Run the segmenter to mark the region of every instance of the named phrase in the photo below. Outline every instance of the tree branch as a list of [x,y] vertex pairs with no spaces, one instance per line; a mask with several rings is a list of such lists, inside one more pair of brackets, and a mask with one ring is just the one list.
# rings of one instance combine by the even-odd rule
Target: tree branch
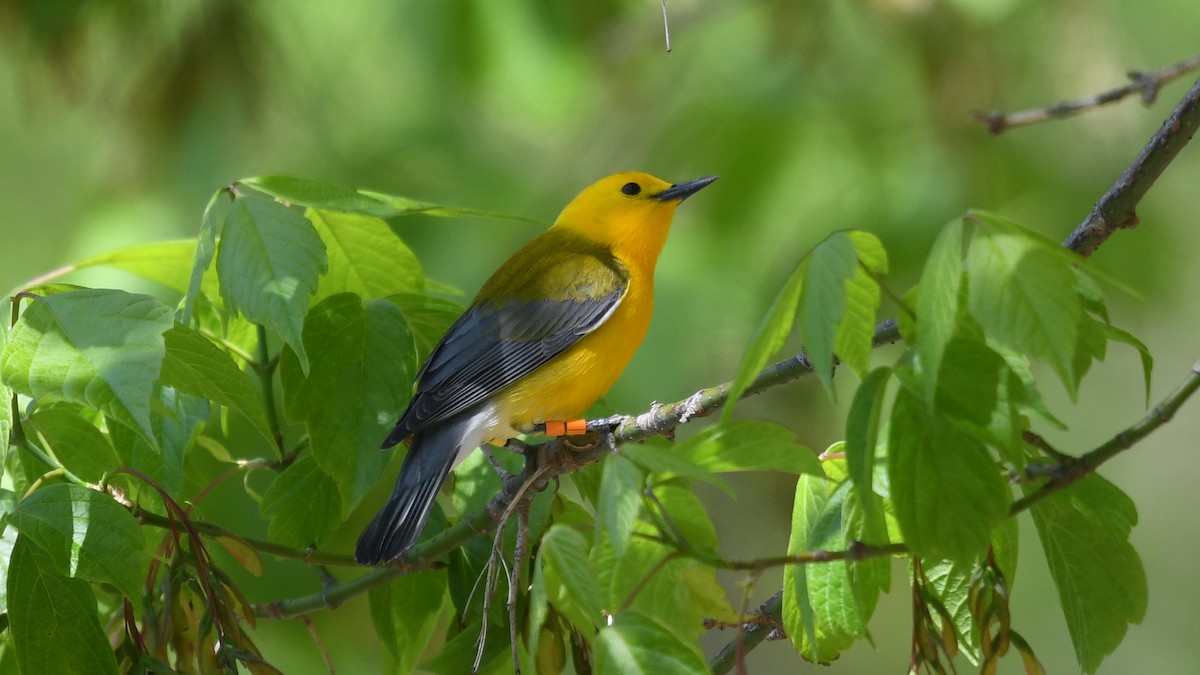
[[1010,509],[1010,514],[1014,515],[1027,510],[1053,493],[1063,489],[1095,471],[1105,462],[1128,449],[1170,420],[1185,401],[1200,388],[1200,362],[1197,362],[1177,388],[1140,420],[1100,446],[1076,458],[1071,458],[1061,464],[1062,471],[1037,490],[1014,502]]
[[1136,206],[1179,152],[1191,139],[1200,125],[1200,80],[1198,80],[1133,162],[1109,190],[1096,204],[1084,222],[1075,229],[1062,245],[1088,257],[1118,229],[1135,227],[1138,223]]
[[713,675],[722,675],[728,672],[744,658],[745,654],[756,647],[782,625],[782,603],[783,591],[779,590],[753,612],[754,619],[739,625],[739,636],[730,642],[708,662]]
[[1189,72],[1200,69],[1200,55],[1196,55],[1150,73],[1134,70],[1126,72],[1131,83],[1098,94],[1075,100],[1061,102],[1047,107],[1030,109],[1011,113],[996,111],[972,111],[972,117],[984,124],[990,134],[998,135],[1013,127],[1029,125],[1073,116],[1104,105],[1119,101],[1135,93],[1140,93],[1144,105],[1153,105],[1161,86]]

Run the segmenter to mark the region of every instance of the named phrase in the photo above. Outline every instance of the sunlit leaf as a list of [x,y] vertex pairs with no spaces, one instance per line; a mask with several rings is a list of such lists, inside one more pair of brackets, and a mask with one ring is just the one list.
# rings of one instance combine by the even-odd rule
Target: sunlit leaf
[[172,325],[171,310],[149,296],[104,289],[65,292],[43,297],[31,303],[12,330],[6,347],[0,357],[0,379],[17,391],[35,398],[50,397],[75,402],[104,411],[133,424],[147,438],[153,437],[150,421],[150,397],[166,351],[162,334]]
[[599,592],[588,558],[588,545],[583,535],[567,527],[557,525],[552,527],[543,538],[538,559],[543,566],[548,602],[578,629],[590,632],[601,622]]
[[29,418],[34,430],[63,466],[85,481],[97,483],[114,468],[121,464],[109,438],[90,420],[81,407],[71,404],[61,403],[54,405],[39,407]]
[[[228,194],[227,189],[223,188],[212,195],[205,209],[200,229],[194,250],[193,262],[185,293],[181,321],[186,324],[191,324],[196,301],[201,294],[207,271],[217,250],[217,240],[224,225],[224,214],[218,203],[223,194]],[[208,296],[215,300],[218,295],[209,290]]]
[[854,244],[845,233],[839,232],[831,235],[814,249],[809,257],[800,303],[799,323],[806,350],[814,371],[829,394],[833,395],[833,370],[838,332],[847,306],[848,281],[854,278],[859,269]]
[[823,475],[820,463],[812,450],[795,442],[795,432],[775,423],[761,420],[729,420],[707,427],[700,432],[675,446],[674,451],[693,464],[713,473],[748,471],[778,471],[788,473],[807,473]]
[[306,215],[324,242],[328,258],[328,271],[322,276],[311,304],[315,303],[331,295],[342,292],[354,293],[364,299],[373,299],[401,293],[418,293],[423,290],[425,278],[421,264],[413,253],[382,219],[373,216],[309,208]]
[[1059,247],[984,214],[976,214],[972,217],[979,226],[969,249],[967,261],[969,307],[972,315],[991,339],[1014,351],[1046,359],[1057,372],[1070,393],[1075,393],[1080,375],[1074,361],[1076,344],[1084,314],[1083,305],[1075,289],[1075,275],[1070,262]]
[[58,484],[42,487],[23,499],[10,516],[10,523],[43,551],[61,575],[112,584],[129,598],[139,598],[147,561],[143,555],[144,542],[141,531],[133,517],[107,494],[75,485]]
[[849,476],[855,487],[858,501],[861,505],[865,527],[874,530],[884,527],[883,509],[873,489],[874,482],[875,454],[880,426],[885,390],[892,373],[890,368],[878,368],[870,373],[859,386],[847,416],[845,450]]
[[644,480],[641,472],[635,464],[621,455],[614,455],[606,459],[603,464],[603,476],[600,487],[596,518],[598,526],[596,536],[607,536],[618,559],[623,556],[641,507]]
[[921,360],[921,366],[926,375],[926,397],[932,397],[940,366],[943,350],[956,331],[962,275],[963,239],[962,219],[955,219],[944,227],[933,244],[923,271],[916,307],[918,340],[917,345]]
[[65,577],[56,561],[25,535],[17,539],[8,563],[7,594],[7,613],[17,668],[21,673],[85,673],[99,675],[116,674],[118,670],[116,658],[97,616],[96,600],[88,583],[83,579]]
[[596,675],[699,675],[710,672],[696,641],[685,642],[657,621],[637,612],[624,612],[616,617],[612,625],[606,627],[597,635],[594,645],[595,671]]
[[[814,663],[827,663],[835,659],[866,629],[859,613],[858,601],[851,587],[845,563],[810,565],[788,565],[784,571],[783,622],[790,640],[800,654]],[[816,550],[835,550],[842,547],[844,539],[842,528],[842,501],[846,495],[844,490],[834,492],[834,483],[822,478],[803,475],[798,479],[791,526],[788,554],[793,555]]]
[[696,464],[669,444],[645,443],[623,447],[620,453],[653,474],[657,482],[672,477],[682,477],[711,484],[721,489],[732,497],[734,493],[730,487],[710,470]]
[[661,516],[664,520],[668,518],[676,531],[670,531],[671,536],[680,535],[691,550],[716,555],[719,545],[716,531],[707,510],[692,490],[678,485],[661,485],[654,487],[652,491],[658,505],[666,512],[666,516]]
[[327,270],[327,258],[323,242],[311,224],[299,213],[281,204],[263,199],[239,198],[233,203],[225,222],[217,253],[217,268],[222,296],[227,306],[245,316],[249,321],[270,327],[295,351],[303,371],[308,372],[309,362],[302,340],[302,328],[310,296],[315,292],[319,276]]
[[385,218],[415,214],[446,217],[480,217],[533,222],[527,219],[489,211],[445,206],[416,200],[405,197],[367,190],[361,190],[342,185],[302,178],[275,175],[241,179],[239,183],[250,186],[287,203],[336,211],[357,213]]
[[266,416],[260,393],[227,353],[207,338],[181,324],[175,324],[164,336],[166,351],[160,378],[162,384],[190,394],[210,400],[237,412],[246,418],[271,447],[275,447],[275,440]]

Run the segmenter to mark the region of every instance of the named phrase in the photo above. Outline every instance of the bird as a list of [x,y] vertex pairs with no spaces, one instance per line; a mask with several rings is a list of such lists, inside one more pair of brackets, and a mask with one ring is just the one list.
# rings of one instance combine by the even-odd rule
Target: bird
[[389,500],[365,528],[356,545],[355,558],[361,565],[378,565],[399,558],[418,537],[446,475],[482,443],[499,445],[544,423],[548,435],[574,433],[581,415],[613,386],[645,336],[652,315],[654,270],[678,205],[717,179],[715,175],[672,184],[643,172],[621,172],[602,178],[579,193],[561,212],[552,226],[503,262],[430,353],[416,377],[412,399],[381,447],[386,450],[404,441],[411,441]]

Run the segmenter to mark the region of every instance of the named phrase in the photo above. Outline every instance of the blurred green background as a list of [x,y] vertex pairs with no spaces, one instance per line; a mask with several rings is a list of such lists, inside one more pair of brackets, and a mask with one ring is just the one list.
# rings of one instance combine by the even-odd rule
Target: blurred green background
[[[802,254],[833,229],[862,228],[880,235],[892,256],[891,286],[901,293],[914,281],[937,228],[970,207],[998,211],[1061,241],[1132,159],[1193,80],[1167,86],[1151,110],[1130,101],[1074,119],[988,136],[968,111],[1038,106],[1119,86],[1129,68],[1156,68],[1196,52],[1200,5],[1192,0],[871,0],[848,2],[671,0],[672,54],[665,53],[659,1],[367,0],[350,3],[274,3],[242,1],[0,0],[0,201],[6,210],[0,243],[0,285],[7,289],[60,265],[124,245],[195,236],[208,195],[238,177],[285,172],[443,203],[509,212],[549,222],[581,187],[612,171],[640,168],[674,181],[718,173],[723,179],[681,209],[658,273],[658,314],[645,344],[606,403],[633,412],[728,379],[759,317]],[[1194,636],[1200,595],[1193,555],[1200,555],[1199,413],[1194,401],[1173,422],[1102,471],[1135,498],[1142,519],[1133,536],[1151,582],[1149,612],[1101,672],[1196,672]],[[1200,223],[1200,147],[1190,147],[1173,165],[1140,207],[1141,228],[1117,234],[1093,259],[1143,296],[1111,295],[1112,320],[1145,340],[1156,358],[1152,401],[1167,393],[1200,356],[1200,267],[1194,264]],[[394,223],[435,278],[472,292],[495,266],[539,228],[507,221],[408,219]],[[1140,371],[1134,351],[1114,345],[1072,404],[1054,383],[1044,393],[1072,431],[1048,434],[1065,451],[1085,452],[1145,413]],[[739,500],[704,490],[729,557],[779,554],[786,548],[793,484],[783,476],[733,476]],[[1031,522],[1024,517],[1013,621],[1053,674],[1079,670]],[[816,451],[839,439],[854,376],[841,372],[839,406],[829,402],[814,381],[790,385],[743,405],[742,413],[785,421]],[[870,625],[875,645],[855,645],[830,672],[902,672],[908,661],[909,607],[902,564],[895,565],[894,586]],[[361,602],[312,617],[340,673],[376,672],[379,655]],[[265,655],[288,673],[325,672],[307,631],[297,623],[262,622],[257,632]],[[255,602],[316,591],[315,573],[295,565],[274,565]],[[232,485],[226,507],[207,514],[251,535],[265,531],[240,485]],[[752,672],[810,672],[786,642],[761,646],[750,658]],[[114,275],[76,276],[75,281],[139,288],[135,279]],[[776,569],[760,578],[753,605],[778,588],[782,574]],[[351,521],[341,542],[348,551],[360,523]],[[707,637],[709,655],[734,635]],[[1021,671],[1014,654],[1000,672]],[[732,590],[744,577],[727,575]]]

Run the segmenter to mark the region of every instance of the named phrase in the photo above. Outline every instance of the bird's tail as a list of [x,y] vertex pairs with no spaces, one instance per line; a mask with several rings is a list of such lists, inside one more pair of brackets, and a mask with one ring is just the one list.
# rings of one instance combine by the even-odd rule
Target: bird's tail
[[417,433],[405,458],[393,492],[386,504],[368,525],[358,540],[355,553],[356,562],[365,565],[375,565],[397,558],[413,543],[423,527],[441,485],[453,466],[462,446],[464,433],[460,423],[448,422]]

